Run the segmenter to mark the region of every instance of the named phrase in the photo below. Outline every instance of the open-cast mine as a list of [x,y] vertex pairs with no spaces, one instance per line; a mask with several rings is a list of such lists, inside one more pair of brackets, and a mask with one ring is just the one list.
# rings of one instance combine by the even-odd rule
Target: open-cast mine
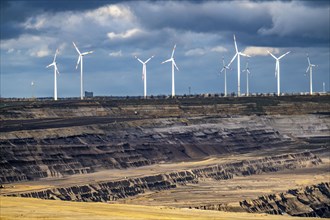
[[0,149],[1,219],[61,219],[66,218],[81,219],[269,219],[330,218],[330,95],[314,96],[248,97],[189,97],[134,99],[96,98],[84,100],[18,100],[2,99],[0,105]]

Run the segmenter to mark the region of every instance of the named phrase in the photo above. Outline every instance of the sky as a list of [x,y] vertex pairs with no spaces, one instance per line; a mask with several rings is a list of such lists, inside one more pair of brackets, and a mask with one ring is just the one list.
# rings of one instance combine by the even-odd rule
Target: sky
[[[95,96],[143,96],[142,65],[133,57],[137,56],[143,60],[155,56],[147,65],[147,95],[171,95],[171,63],[160,64],[170,58],[174,44],[177,45],[174,57],[179,70],[175,72],[176,95],[189,94],[189,87],[192,94],[224,93],[224,76],[220,71],[222,67],[222,57],[227,64],[235,54],[233,35],[235,34],[239,51],[251,56],[248,61],[250,70],[249,83],[250,92],[275,93],[278,85],[275,76],[275,60],[268,54],[267,49],[277,57],[290,50],[291,52],[280,61],[281,92],[309,92],[309,75],[305,75],[308,65],[306,53],[310,54],[310,61],[318,66],[313,69],[313,90],[319,92],[323,91],[323,81],[328,92],[330,81],[330,32],[330,1],[260,1],[256,0],[224,1],[137,1],[73,0],[41,1],[30,0],[26,1],[1,1],[0,76],[0,97],[52,97],[54,88],[54,72],[52,68],[44,68],[52,62],[55,52],[58,47],[57,65],[60,73],[57,78],[59,97],[80,97],[80,70],[75,68],[79,56],[72,44],[73,40],[82,52],[93,50],[95,53],[84,56],[84,91],[92,91]],[[235,60],[227,74],[228,93],[237,92],[237,61]],[[246,93],[246,74],[241,72],[241,92]],[[247,58],[241,57],[241,69],[245,69]]]

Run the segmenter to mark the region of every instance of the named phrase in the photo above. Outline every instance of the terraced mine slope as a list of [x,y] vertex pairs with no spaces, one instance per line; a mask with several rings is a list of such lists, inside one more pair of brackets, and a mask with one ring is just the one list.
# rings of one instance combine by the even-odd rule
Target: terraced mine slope
[[[329,205],[330,193],[311,193],[308,202],[300,196],[293,200],[290,193],[282,193],[292,189],[309,189],[329,184],[330,112],[330,96],[326,96],[211,98],[150,99],[145,100],[131,99],[126,100],[98,98],[92,100],[30,101],[1,100],[0,117],[0,171],[1,195],[90,202],[125,203],[148,206],[153,205],[179,208],[202,209],[211,209],[235,212],[262,212],[281,215],[310,216],[329,217]],[[271,200],[261,202],[257,198],[264,195]],[[314,200],[322,201],[315,204]]]

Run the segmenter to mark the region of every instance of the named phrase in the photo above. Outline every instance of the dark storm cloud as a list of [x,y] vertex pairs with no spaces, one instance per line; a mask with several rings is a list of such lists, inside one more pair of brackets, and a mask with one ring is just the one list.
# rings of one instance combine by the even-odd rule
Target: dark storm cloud
[[[329,1],[213,1],[105,1],[101,0],[95,1],[82,0],[64,1],[65,0],[53,1],[43,1],[1,1],[1,24],[2,28],[1,35],[1,39],[8,39],[17,37],[23,33],[29,33],[32,31],[21,28],[21,24],[31,17],[44,13],[54,13],[67,11],[71,11],[75,12],[96,9],[104,5],[115,4],[119,3],[123,5],[128,5],[134,13],[140,24],[147,31],[162,31],[162,29],[172,29],[180,31],[188,31],[208,33],[220,33],[227,38],[231,37],[232,32],[245,37],[243,43],[258,46],[267,46],[271,45],[279,47],[285,47],[289,45],[301,46],[308,42],[309,43],[316,46],[328,45],[329,37],[329,13],[320,15],[319,10],[326,8],[329,10]],[[297,13],[290,14],[296,7],[302,9]],[[288,7],[288,9],[278,10],[275,8]],[[286,25],[286,20],[292,21]]]
[[329,13],[326,13],[329,8],[329,4],[324,4],[325,8],[303,2],[281,1],[264,1],[257,5],[255,1],[229,1],[221,2],[215,1],[197,2],[173,2],[163,1],[156,5],[140,2],[135,3],[132,8],[143,26],[150,30],[169,28],[178,30],[199,32],[218,33],[228,37],[234,33],[245,37],[243,42],[247,45],[266,46],[272,45],[277,47],[296,46],[302,46],[308,43],[312,45],[319,46],[328,45],[329,39]]
[[302,4],[306,6],[313,7],[329,7],[330,3],[330,1],[326,0],[298,0],[294,1],[300,4]]
[[[207,1],[197,3],[193,1],[191,2],[187,1],[183,2],[169,1],[163,1],[156,5],[141,1],[134,4],[132,8],[143,25],[148,28],[153,29],[170,28],[184,30],[189,30],[197,32],[213,32],[238,30],[244,32],[256,33],[256,31],[262,27],[266,27],[271,25],[271,18],[267,12],[262,9],[250,9],[239,4],[235,3],[238,7],[233,7],[232,2],[227,2]],[[249,2],[243,2],[244,4]]]

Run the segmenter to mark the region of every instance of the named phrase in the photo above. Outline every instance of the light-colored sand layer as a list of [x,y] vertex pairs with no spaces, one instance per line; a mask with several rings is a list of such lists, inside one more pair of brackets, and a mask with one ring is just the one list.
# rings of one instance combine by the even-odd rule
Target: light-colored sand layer
[[[117,204],[95,203],[72,202],[49,200],[43,200],[27,198],[7,197],[0,197],[0,220],[21,219],[25,220],[28,219],[77,219],[82,220],[86,219],[90,220],[109,219],[123,220],[138,219],[157,219],[161,220],[174,219],[178,220],[185,219],[193,219],[198,220],[203,219],[212,220],[210,219],[225,220],[240,220],[247,219],[251,220],[300,219],[302,218],[295,218],[288,216],[278,216],[262,214],[238,213],[196,210],[171,208],[158,206],[145,206],[135,205]],[[314,218],[304,218],[305,220]]]

